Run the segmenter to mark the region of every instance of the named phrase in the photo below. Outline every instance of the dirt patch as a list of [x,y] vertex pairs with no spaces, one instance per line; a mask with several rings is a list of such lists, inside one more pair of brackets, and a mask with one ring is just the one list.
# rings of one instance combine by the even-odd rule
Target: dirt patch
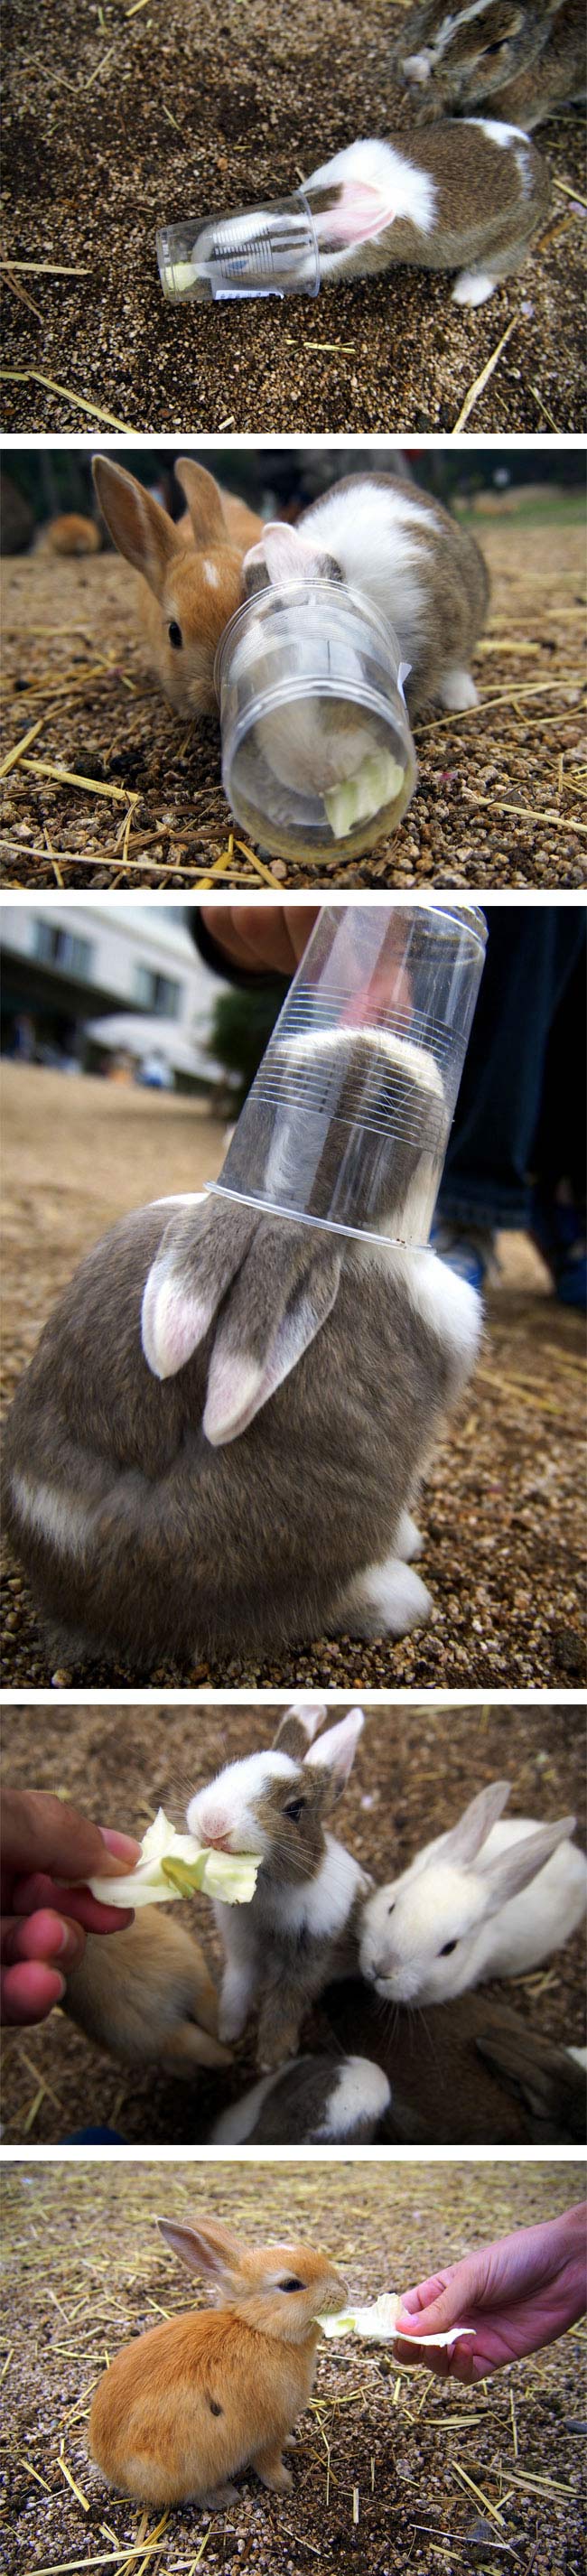
[[[228,849],[230,818],[221,788],[218,727],[211,718],[189,727],[165,705],[146,672],[133,625],[132,577],[117,557],[49,562],[41,551],[4,566],[4,661],[8,750],[42,719],[42,728],[5,781],[0,863],[5,886],[202,886],[214,865],[216,884],[258,887],[267,877],[240,848]],[[523,513],[477,524],[492,579],[491,621],[475,662],[482,703],[460,718],[430,709],[415,725],[420,783],[398,833],[363,861],[345,862],[343,849],[319,868],[328,885],[467,888],[580,886],[585,883],[584,714],[584,576],[576,501],[528,523]],[[273,862],[274,882],[300,888],[319,875],[302,862]],[[40,761],[90,781],[84,788],[46,776]]]
[[367,19],[354,0],[324,0],[319,19],[311,0],[268,22],[263,0],[225,0],[220,17],[209,0],[168,0],[164,10],[130,10],[119,0],[81,14],[75,0],[60,0],[32,16],[26,0],[10,0],[5,40],[9,77],[4,130],[4,197],[7,253],[13,258],[73,265],[82,275],[22,279],[36,312],[9,291],[5,299],[5,360],[21,377],[5,385],[5,428],[72,431],[87,424],[77,396],[102,423],[131,431],[332,432],[453,430],[467,394],[514,319],[516,326],[473,416],[479,431],[580,431],[585,423],[580,321],[583,309],[583,223],[582,124],[580,111],[564,112],[545,127],[539,141],[562,188],[532,259],[487,305],[467,312],[451,304],[450,278],[407,269],[379,283],[357,283],[322,293],[316,306],[304,298],[188,309],[165,305],[156,272],[155,229],[162,222],[287,194],[312,169],[357,137],[388,131],[410,134],[410,103],[389,75],[390,44],[402,22],[399,8],[371,0]]
[[[281,1662],[229,1663],[220,1668],[199,1663],[189,1672],[158,1668],[153,1676],[96,1662],[62,1675],[67,1685],[175,1687],[286,1688],[512,1688],[577,1686],[584,1678],[584,1552],[577,1496],[581,1489],[583,1321],[547,1294],[543,1268],[522,1236],[502,1238],[503,1282],[488,1298],[486,1341],[472,1387],[426,1479],[421,1518],[425,1539],[423,1569],[436,1603],[430,1625],[397,1644],[323,1640],[285,1651]],[[220,1165],[223,1149],[220,1125],[196,1115],[191,1101],[123,1090],[91,1078],[65,1083],[59,1074],[9,1065],[5,1070],[4,1371],[8,1395],[35,1346],[42,1325],[77,1261],[119,1213],[149,1197],[200,1186]],[[43,1687],[54,1677],[24,1579],[11,1565],[7,1571],[3,1674],[5,1687]]]
[[[581,2491],[584,2333],[578,2327],[550,2348],[469,2391],[422,2373],[406,2373],[378,2346],[321,2343],[313,2401],[296,2427],[292,2493],[283,2499],[266,2494],[251,2473],[239,2483],[238,2502],[212,2516],[194,2504],[172,2510],[166,2522],[105,2490],[86,2453],[86,2426],[91,2393],[109,2356],[129,2338],[186,2305],[205,2305],[159,2240],[153,2220],[163,2205],[173,2217],[215,2214],[259,2242],[259,2173],[255,2164],[204,2172],[196,2165],[122,2167],[104,2161],[4,2172],[5,2242],[10,2274],[3,2412],[7,2505],[5,2569],[49,2570],[69,2562],[119,2567],[139,2537],[159,2534],[153,2565],[167,2576],[196,2567],[198,2552],[215,2576],[232,2576],[249,2564],[261,2576],[299,2576],[312,2569],[404,2576],[402,2571],[514,2567],[531,2576],[585,2576]],[[267,2233],[325,2243],[363,2303],[387,2285],[406,2286],[486,2238],[563,2213],[584,2188],[579,2164],[423,2165],[316,2164],[263,2167],[263,2224]]]
[[[423,1843],[455,1821],[468,1799],[493,1778],[511,1779],[513,1812],[541,1816],[576,1812],[578,1838],[584,1843],[586,1826],[585,1717],[582,1708],[434,1706],[422,1706],[372,1705],[335,1829],[362,1864],[381,1883],[409,1862]],[[125,1704],[12,1707],[4,1733],[3,1778],[8,1785],[64,1792],[88,1815],[141,1834],[160,1802],[181,1826],[189,1796],[225,1763],[271,1743],[281,1706]],[[4,2142],[36,2146],[62,2141],[89,2122],[117,2130],[126,2143],[186,2145],[205,2141],[220,2111],[257,2078],[251,2038],[240,2046],[234,2071],[221,2076],[200,2072],[195,2085],[173,2084],[149,2072],[141,2078],[102,2056],[61,2014],[54,2013],[47,2024],[11,2034],[5,2045],[2,2089]],[[493,1984],[488,1992],[560,2044],[583,2045],[585,2037],[585,1929],[532,1977]],[[217,1971],[222,1963],[210,1905],[200,1897],[180,1919],[198,1935]],[[307,2035],[307,2045],[329,2047],[333,2039],[324,2014]]]

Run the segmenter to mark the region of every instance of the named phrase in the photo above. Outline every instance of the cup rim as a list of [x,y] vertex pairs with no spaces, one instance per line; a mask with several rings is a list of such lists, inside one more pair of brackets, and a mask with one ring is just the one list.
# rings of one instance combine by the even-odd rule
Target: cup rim
[[214,689],[219,700],[221,693],[223,663],[235,640],[238,628],[259,611],[260,602],[265,599],[275,608],[293,603],[301,590],[330,601],[342,597],[361,618],[364,626],[394,651],[399,669],[402,659],[398,636],[391,623],[346,582],[333,582],[318,578],[314,580],[303,574],[298,578],[277,586],[269,583],[264,590],[241,602],[223,630],[216,652],[213,677]]

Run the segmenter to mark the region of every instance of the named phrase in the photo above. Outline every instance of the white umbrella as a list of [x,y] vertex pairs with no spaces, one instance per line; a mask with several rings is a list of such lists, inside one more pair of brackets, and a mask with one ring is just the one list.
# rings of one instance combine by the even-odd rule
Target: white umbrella
[[180,1031],[173,1020],[131,1013],[118,1013],[85,1023],[85,1035],[109,1052],[125,1051],[139,1062],[152,1053],[160,1055],[173,1070],[211,1083],[223,1070],[205,1051]]

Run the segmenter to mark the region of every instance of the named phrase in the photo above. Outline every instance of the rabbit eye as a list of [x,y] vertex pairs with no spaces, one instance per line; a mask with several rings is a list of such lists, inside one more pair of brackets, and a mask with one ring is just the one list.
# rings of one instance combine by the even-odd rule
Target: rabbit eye
[[457,1947],[457,1939],[452,1939],[443,1945],[438,1955],[443,1956],[451,1954]]
[[302,2281],[295,2277],[291,2277],[278,2284],[279,2289],[285,2293],[294,2293],[302,2290],[305,2286]]
[[175,649],[181,648],[183,640],[180,626],[176,620],[171,620],[168,627],[168,633],[170,642]]
[[297,1799],[289,1802],[286,1806],[284,1812],[294,1821],[298,1821],[305,1809],[305,1799]]
[[501,53],[502,49],[502,40],[488,45],[483,49],[486,56],[494,56]]

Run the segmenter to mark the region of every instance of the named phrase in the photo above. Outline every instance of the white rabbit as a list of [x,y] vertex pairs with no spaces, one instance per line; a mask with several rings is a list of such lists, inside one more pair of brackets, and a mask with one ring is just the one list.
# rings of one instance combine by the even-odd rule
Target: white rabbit
[[311,1708],[288,1713],[279,1726],[273,1748],[232,1763],[192,1799],[187,1811],[188,1828],[202,1844],[227,1851],[248,1851],[262,1856],[253,1901],[244,1909],[215,1904],[214,1912],[226,1959],[218,2021],[221,2040],[239,2038],[253,2010],[258,2012],[258,2063],[264,2070],[280,2067],[297,2053],[299,2032],[307,2006],[332,1976],[357,1966],[357,1913],[370,1881],[348,1851],[323,1826],[323,1813],[345,1787],[364,1722],[362,1710],[355,1708],[313,1743],[318,1720]]
[[489,1978],[521,1976],[558,1949],[580,1923],[587,1907],[587,1859],[568,1838],[576,1824],[573,1816],[542,1824],[521,1817],[498,1822],[512,1785],[502,1780],[487,1787],[471,1802],[455,1827],[426,1846],[402,1875],[368,1897],[362,1919],[359,1951],[362,1973],[380,1995],[397,2004],[442,2002]]

